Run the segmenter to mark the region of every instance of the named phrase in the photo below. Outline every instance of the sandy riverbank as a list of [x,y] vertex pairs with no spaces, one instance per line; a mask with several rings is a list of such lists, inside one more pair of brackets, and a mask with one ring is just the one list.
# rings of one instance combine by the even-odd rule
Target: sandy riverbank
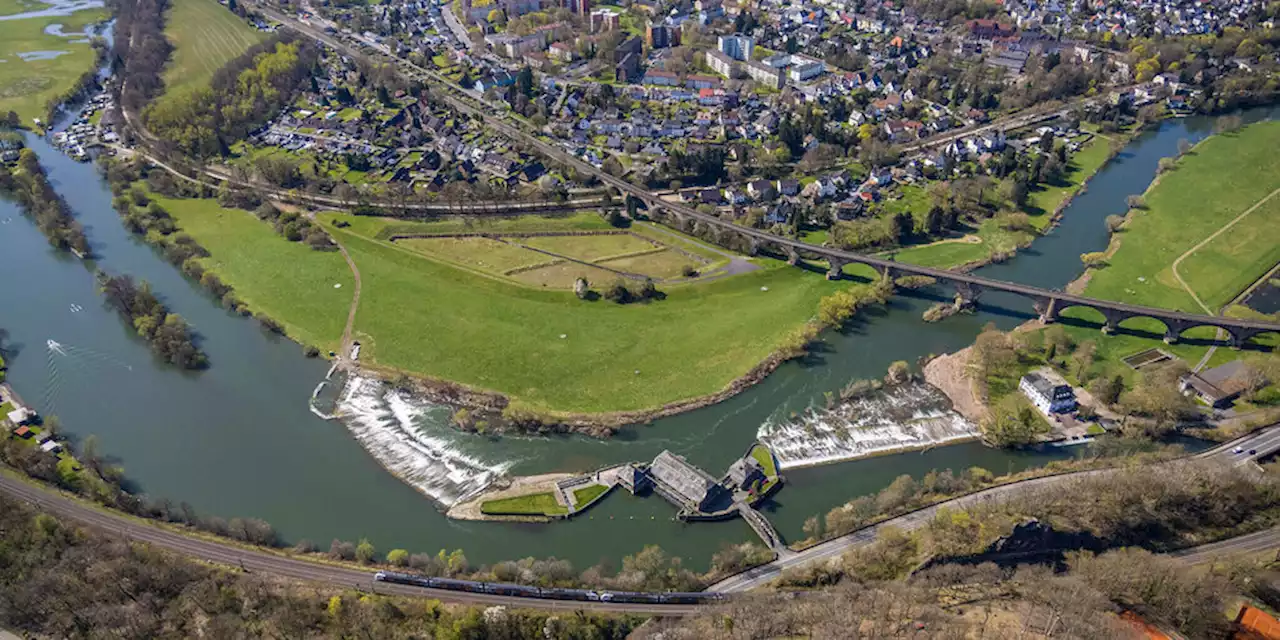
[[541,521],[546,519],[539,517],[505,516],[494,516],[481,513],[481,504],[491,500],[529,494],[554,491],[556,482],[577,475],[569,473],[550,473],[537,475],[512,477],[504,486],[499,486],[502,480],[466,501],[453,505],[446,514],[450,518],[463,520],[512,521]]
[[959,351],[934,358],[925,365],[923,371],[926,382],[942,391],[951,401],[955,410],[971,422],[979,423],[987,416],[987,409],[974,392],[973,381],[965,374],[972,347],[967,347]]

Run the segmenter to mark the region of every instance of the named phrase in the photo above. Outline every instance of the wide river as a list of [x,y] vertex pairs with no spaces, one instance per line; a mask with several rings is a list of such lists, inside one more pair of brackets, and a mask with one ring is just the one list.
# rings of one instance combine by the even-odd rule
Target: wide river
[[[307,400],[329,363],[305,359],[295,343],[266,336],[254,322],[227,313],[146,245],[126,233],[110,204],[111,194],[92,166],[67,159],[39,138],[27,136],[55,184],[86,227],[97,261],[87,264],[55,252],[14,204],[0,200],[0,326],[11,333],[10,380],[20,395],[44,414],[56,414],[74,437],[97,434],[103,450],[119,462],[139,491],[190,504],[205,515],[262,517],[290,541],[369,538],[379,549],[404,548],[417,553],[462,547],[473,564],[527,556],[558,556],[583,567],[604,560],[612,563],[652,542],[701,569],[720,545],[754,538],[745,522],[682,524],[662,499],[615,494],[577,520],[546,525],[458,522],[444,518],[436,501],[454,499],[498,471],[520,474],[587,469],[618,461],[647,459],[668,448],[717,475],[756,438],[762,427],[823,402],[823,395],[856,379],[882,376],[890,362],[962,349],[988,321],[1008,329],[1031,315],[1029,304],[1013,296],[984,295],[982,312],[930,324],[919,319],[932,300],[901,296],[848,331],[827,335],[824,350],[813,360],[787,364],[761,384],[720,405],[627,430],[608,442],[575,437],[494,439],[461,434],[445,426],[448,410],[369,390],[350,393],[343,405],[354,417],[342,422],[321,420],[308,410]],[[982,275],[1046,287],[1062,287],[1080,272],[1079,254],[1106,247],[1105,216],[1125,211],[1125,197],[1145,190],[1161,157],[1175,155],[1180,138],[1194,142],[1211,133],[1211,118],[1172,120],[1137,139],[1094,177],[1087,190],[1067,209],[1062,224],[1012,261],[982,269]],[[1001,452],[970,443],[788,471],[788,484],[765,509],[784,536],[799,538],[804,520],[860,495],[876,492],[901,474],[922,475],[931,469],[984,467],[998,474],[1038,465],[1069,453]],[[100,302],[92,272],[99,268],[144,279],[199,331],[213,366],[205,372],[186,373],[157,365],[144,343]],[[388,473],[369,451],[404,474],[414,487]],[[1280,115],[1274,109],[1248,112],[1250,121]]]

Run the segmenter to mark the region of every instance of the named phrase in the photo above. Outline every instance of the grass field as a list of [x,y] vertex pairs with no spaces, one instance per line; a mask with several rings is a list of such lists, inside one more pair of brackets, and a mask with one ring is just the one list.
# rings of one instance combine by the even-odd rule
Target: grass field
[[[47,34],[43,31],[51,24],[64,24],[66,32],[74,32],[86,25],[106,19],[108,15],[105,9],[86,9],[67,16],[56,16],[0,21],[0,113],[16,111],[24,123],[30,124],[33,118],[44,118],[48,101],[63,94],[73,87],[80,76],[93,68],[95,56],[91,46],[86,43],[72,43],[74,39]],[[47,51],[68,52],[51,59],[24,61],[18,54]],[[21,8],[18,4],[9,8]]]
[[656,278],[676,278],[681,276],[684,267],[689,266],[700,269],[701,265],[685,256],[670,250],[665,250],[646,254],[601,261],[597,264],[614,269],[627,272],[644,274]]
[[[387,230],[387,222],[328,213],[319,219],[348,250],[361,271],[363,289],[355,330],[364,347],[361,360],[376,367],[445,379],[508,394],[521,406],[540,411],[593,413],[644,409],[714,393],[761,362],[816,312],[818,299],[847,284],[827,282],[821,275],[767,261],[759,271],[715,281],[666,288],[667,299],[648,304],[621,305],[577,300],[568,286],[543,290],[462,269],[373,237]],[[213,201],[160,200],[181,226],[214,254],[206,262],[251,306],[282,322],[293,337],[331,349],[340,336],[350,299],[351,275],[339,254],[317,252],[278,237],[270,227],[243,211],[222,209]],[[556,224],[594,224],[585,218]],[[351,222],[350,228],[335,228],[336,220]],[[440,229],[440,222],[418,225]]]
[[607,230],[613,228],[597,214],[592,212],[582,212],[561,216],[533,216],[459,219],[451,218],[427,222],[410,222],[374,217],[334,213],[322,214],[322,218],[347,223],[350,231],[371,238],[386,240],[397,234],[415,234],[504,233],[574,231]]
[[615,235],[531,237],[518,240],[523,244],[584,261],[592,262],[605,258],[655,249],[653,244],[641,238],[627,234],[617,234]]
[[481,504],[482,513],[493,515],[561,515],[569,513],[565,506],[559,504],[551,492],[540,493],[486,501]]
[[453,380],[510,394],[532,408],[549,411],[600,412],[641,409],[713,393],[763,360],[797,327],[813,315],[818,299],[838,287],[817,275],[779,265],[716,282],[670,288],[666,299],[649,305],[619,305],[605,301],[583,302],[567,288],[540,290],[466,272],[345,230],[334,229],[336,237],[347,246],[361,270],[364,286],[357,325],[367,356],[381,366]]
[[352,295],[353,277],[340,253],[314,251],[303,243],[292,243],[277,235],[271,227],[245,211],[221,208],[215,200],[169,199],[152,194],[152,198],[159,202],[175,219],[180,229],[193,237],[212,254],[203,261],[204,266],[218,274],[253,311],[261,311],[283,324],[288,334],[301,342],[329,350],[338,349]]
[[604,485],[594,484],[574,491],[574,503],[575,511],[580,510],[608,491],[610,487]]
[[240,55],[253,45],[265,39],[265,35],[251,27],[239,17],[213,0],[173,0],[166,21],[165,34],[175,49],[163,76],[168,93],[176,93],[185,89],[207,85],[215,72],[230,60]]
[[531,286],[566,291],[570,289],[578,278],[585,278],[592,287],[599,288],[607,285],[618,279],[618,275],[606,270],[571,262],[563,261],[510,275],[513,279]]
[[444,237],[440,238],[415,238],[396,241],[397,246],[403,246],[427,255],[434,255],[470,267],[498,275],[503,274],[507,271],[548,261],[549,257],[527,249],[489,238],[477,237]]
[[[1255,124],[1237,133],[1210,137],[1179,161],[1175,170],[1160,176],[1144,196],[1148,209],[1132,212],[1108,266],[1092,272],[1085,294],[1094,297],[1200,313],[1204,312],[1174,278],[1172,266],[1175,260],[1280,186],[1280,160],[1273,151],[1280,145],[1280,121]],[[1199,297],[1215,312],[1280,260],[1280,196],[1276,197],[1182,262],[1179,271]],[[1095,329],[1070,327],[1077,340],[1097,340],[1099,365],[1109,372],[1131,376],[1119,358],[1158,345],[1194,365],[1203,355],[1207,347],[1184,344],[1164,346],[1158,340],[1123,334],[1100,339]],[[1165,326],[1154,320],[1130,319],[1121,326],[1162,334]],[[1101,314],[1081,309],[1069,309],[1062,315],[1101,323]],[[1210,364],[1217,364],[1240,357],[1240,352],[1219,348]],[[1183,337],[1212,338],[1214,329],[1200,328],[1185,332]],[[1272,345],[1280,342],[1273,334],[1254,339]]]
[[33,11],[41,10],[50,6],[49,4],[38,0],[0,0],[0,16],[6,16]]

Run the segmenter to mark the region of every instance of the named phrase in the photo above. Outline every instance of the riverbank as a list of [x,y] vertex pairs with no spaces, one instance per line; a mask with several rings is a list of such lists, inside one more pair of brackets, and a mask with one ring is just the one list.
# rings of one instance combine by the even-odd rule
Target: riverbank
[[922,369],[925,382],[937,388],[949,398],[955,411],[974,423],[979,425],[989,412],[989,408],[981,400],[967,369],[972,347],[970,346],[953,353],[941,355],[930,360]]
[[[82,31],[109,18],[108,12],[99,2],[97,8],[85,3],[69,3],[53,2],[54,7],[5,17],[0,23],[0,59],[5,60],[0,66],[0,116],[12,110],[17,113],[23,126],[50,124],[47,119],[63,101],[78,93],[78,87],[95,77],[99,55]],[[66,7],[67,13],[59,15],[57,10]]]

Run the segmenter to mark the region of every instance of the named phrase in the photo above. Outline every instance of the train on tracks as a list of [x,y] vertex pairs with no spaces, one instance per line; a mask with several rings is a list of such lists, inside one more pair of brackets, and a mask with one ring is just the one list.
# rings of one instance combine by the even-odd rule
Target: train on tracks
[[543,587],[505,583],[474,581],[422,576],[390,571],[379,571],[374,574],[374,581],[437,589],[508,596],[571,601],[686,605],[711,604],[724,600],[724,595],[716,592],[645,592],[601,591],[581,589]]

